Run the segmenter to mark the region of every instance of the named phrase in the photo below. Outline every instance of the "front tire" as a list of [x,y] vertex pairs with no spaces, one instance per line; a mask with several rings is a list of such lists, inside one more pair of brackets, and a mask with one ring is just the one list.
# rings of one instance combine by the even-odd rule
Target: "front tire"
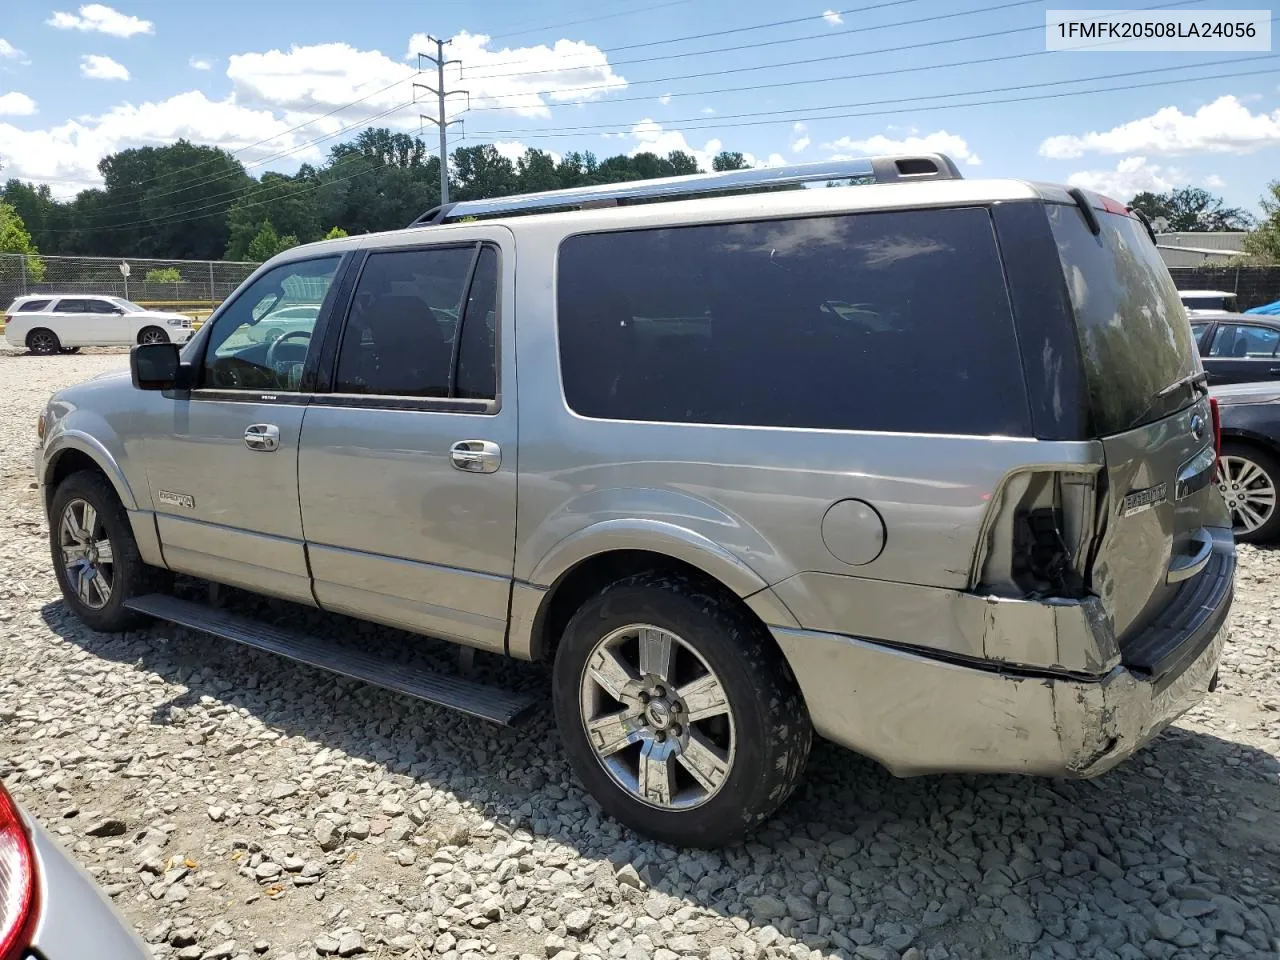
[[139,333],[138,338],[138,344],[158,344],[170,342],[168,335],[163,329],[153,326],[144,327]]
[[118,632],[139,624],[141,616],[123,606],[128,599],[157,590],[161,572],[142,561],[126,512],[109,482],[97,472],[83,471],[71,475],[57,487],[50,504],[49,519],[51,552],[55,573],[67,607],[90,628],[104,632]]
[[1277,494],[1280,489],[1280,461],[1268,451],[1252,445],[1235,442],[1228,442],[1223,445],[1215,480],[1231,512],[1234,535],[1237,541],[1249,543],[1270,543],[1280,538],[1280,510],[1277,503]]
[[610,815],[645,836],[681,847],[714,847],[735,843],[774,813],[800,783],[813,734],[805,704],[786,661],[763,626],[718,592],[683,576],[644,574],[618,581],[587,601],[570,620],[555,657],[553,696],[556,718],[570,763],[586,788]]
[[57,335],[52,331],[46,328],[37,328],[30,331],[27,337],[26,342],[28,349],[32,354],[44,356],[56,354],[61,350],[61,344]]

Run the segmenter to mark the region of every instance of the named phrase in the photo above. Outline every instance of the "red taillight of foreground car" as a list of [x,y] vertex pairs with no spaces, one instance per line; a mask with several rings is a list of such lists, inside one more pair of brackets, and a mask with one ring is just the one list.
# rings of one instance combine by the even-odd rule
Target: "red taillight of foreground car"
[[1220,458],[1221,450],[1222,436],[1220,414],[1218,399],[1215,397],[1210,397],[1211,421],[1211,425],[1213,433],[1215,456]]
[[37,887],[33,849],[27,829],[16,807],[4,789],[0,786],[0,960],[18,960],[28,949],[35,925],[37,910]]

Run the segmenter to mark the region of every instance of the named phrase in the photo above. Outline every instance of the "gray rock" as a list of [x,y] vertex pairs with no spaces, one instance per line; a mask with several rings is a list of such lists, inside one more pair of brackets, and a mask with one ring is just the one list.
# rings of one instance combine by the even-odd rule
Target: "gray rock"
[[341,838],[333,823],[326,821],[319,821],[314,828],[313,835],[321,849],[326,852],[334,850],[341,842]]
[[757,918],[768,921],[782,918],[787,915],[787,904],[772,896],[749,897],[746,901],[746,905]]
[[1152,919],[1152,924],[1155,935],[1161,941],[1174,942],[1177,936],[1183,929],[1185,925],[1180,919],[1159,912]]
[[105,818],[94,822],[85,831],[86,835],[101,838],[123,836],[127,831],[127,825],[123,820],[116,818]]
[[1027,944],[1034,944],[1039,940],[1043,932],[1042,924],[1031,916],[1020,915],[1011,917],[1003,924],[1002,929],[1005,935],[1016,943]]
[[1182,916],[1192,918],[1205,916],[1216,911],[1217,907],[1214,903],[1204,900],[1183,900],[1179,906],[1179,911]]
[[236,954],[236,943],[232,940],[224,942],[205,952],[202,960],[228,960]]
[[346,931],[339,939],[337,950],[338,955],[342,957],[349,957],[366,952],[362,935],[357,931]]
[[631,887],[635,889],[639,889],[643,886],[638,873],[632,864],[628,863],[620,867],[617,871],[615,879],[619,885]]
[[[806,897],[795,895],[788,895],[785,900],[786,913],[796,920],[803,921],[811,919],[817,916],[817,911],[812,901]],[[764,915],[757,910],[758,915]]]
[[583,935],[592,927],[592,917],[590,911],[583,909],[579,909],[571,912],[564,917],[565,926],[569,933],[579,937]]

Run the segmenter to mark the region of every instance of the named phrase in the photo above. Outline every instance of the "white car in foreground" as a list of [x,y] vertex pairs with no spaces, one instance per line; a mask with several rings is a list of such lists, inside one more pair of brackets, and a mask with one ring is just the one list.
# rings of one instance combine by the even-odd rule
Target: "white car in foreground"
[[11,346],[28,349],[37,355],[73,351],[83,346],[111,346],[169,342],[185,343],[193,334],[192,319],[184,314],[149,310],[124,299],[110,296],[58,295],[31,295],[17,298],[5,312],[5,339]]

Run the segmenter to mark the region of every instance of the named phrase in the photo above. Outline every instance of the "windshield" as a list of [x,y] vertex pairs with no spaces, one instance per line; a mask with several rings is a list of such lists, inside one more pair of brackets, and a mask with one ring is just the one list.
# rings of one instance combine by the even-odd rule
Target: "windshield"
[[1201,310],[1217,310],[1225,312],[1234,312],[1236,303],[1234,295],[1200,296],[1189,296],[1183,295],[1181,299],[1183,303],[1188,309]]
[[1160,396],[1167,387],[1201,370],[1186,311],[1158,251],[1139,222],[1127,216],[1097,212],[1102,232],[1096,237],[1090,232],[1079,209],[1075,205],[1047,204],[1047,208],[1077,322],[1077,332],[1087,381],[1095,435],[1106,436],[1166,417],[1191,402],[1197,392],[1191,383]]
[[145,312],[145,308],[133,302],[120,298],[110,298],[112,302],[131,313],[140,312]]

